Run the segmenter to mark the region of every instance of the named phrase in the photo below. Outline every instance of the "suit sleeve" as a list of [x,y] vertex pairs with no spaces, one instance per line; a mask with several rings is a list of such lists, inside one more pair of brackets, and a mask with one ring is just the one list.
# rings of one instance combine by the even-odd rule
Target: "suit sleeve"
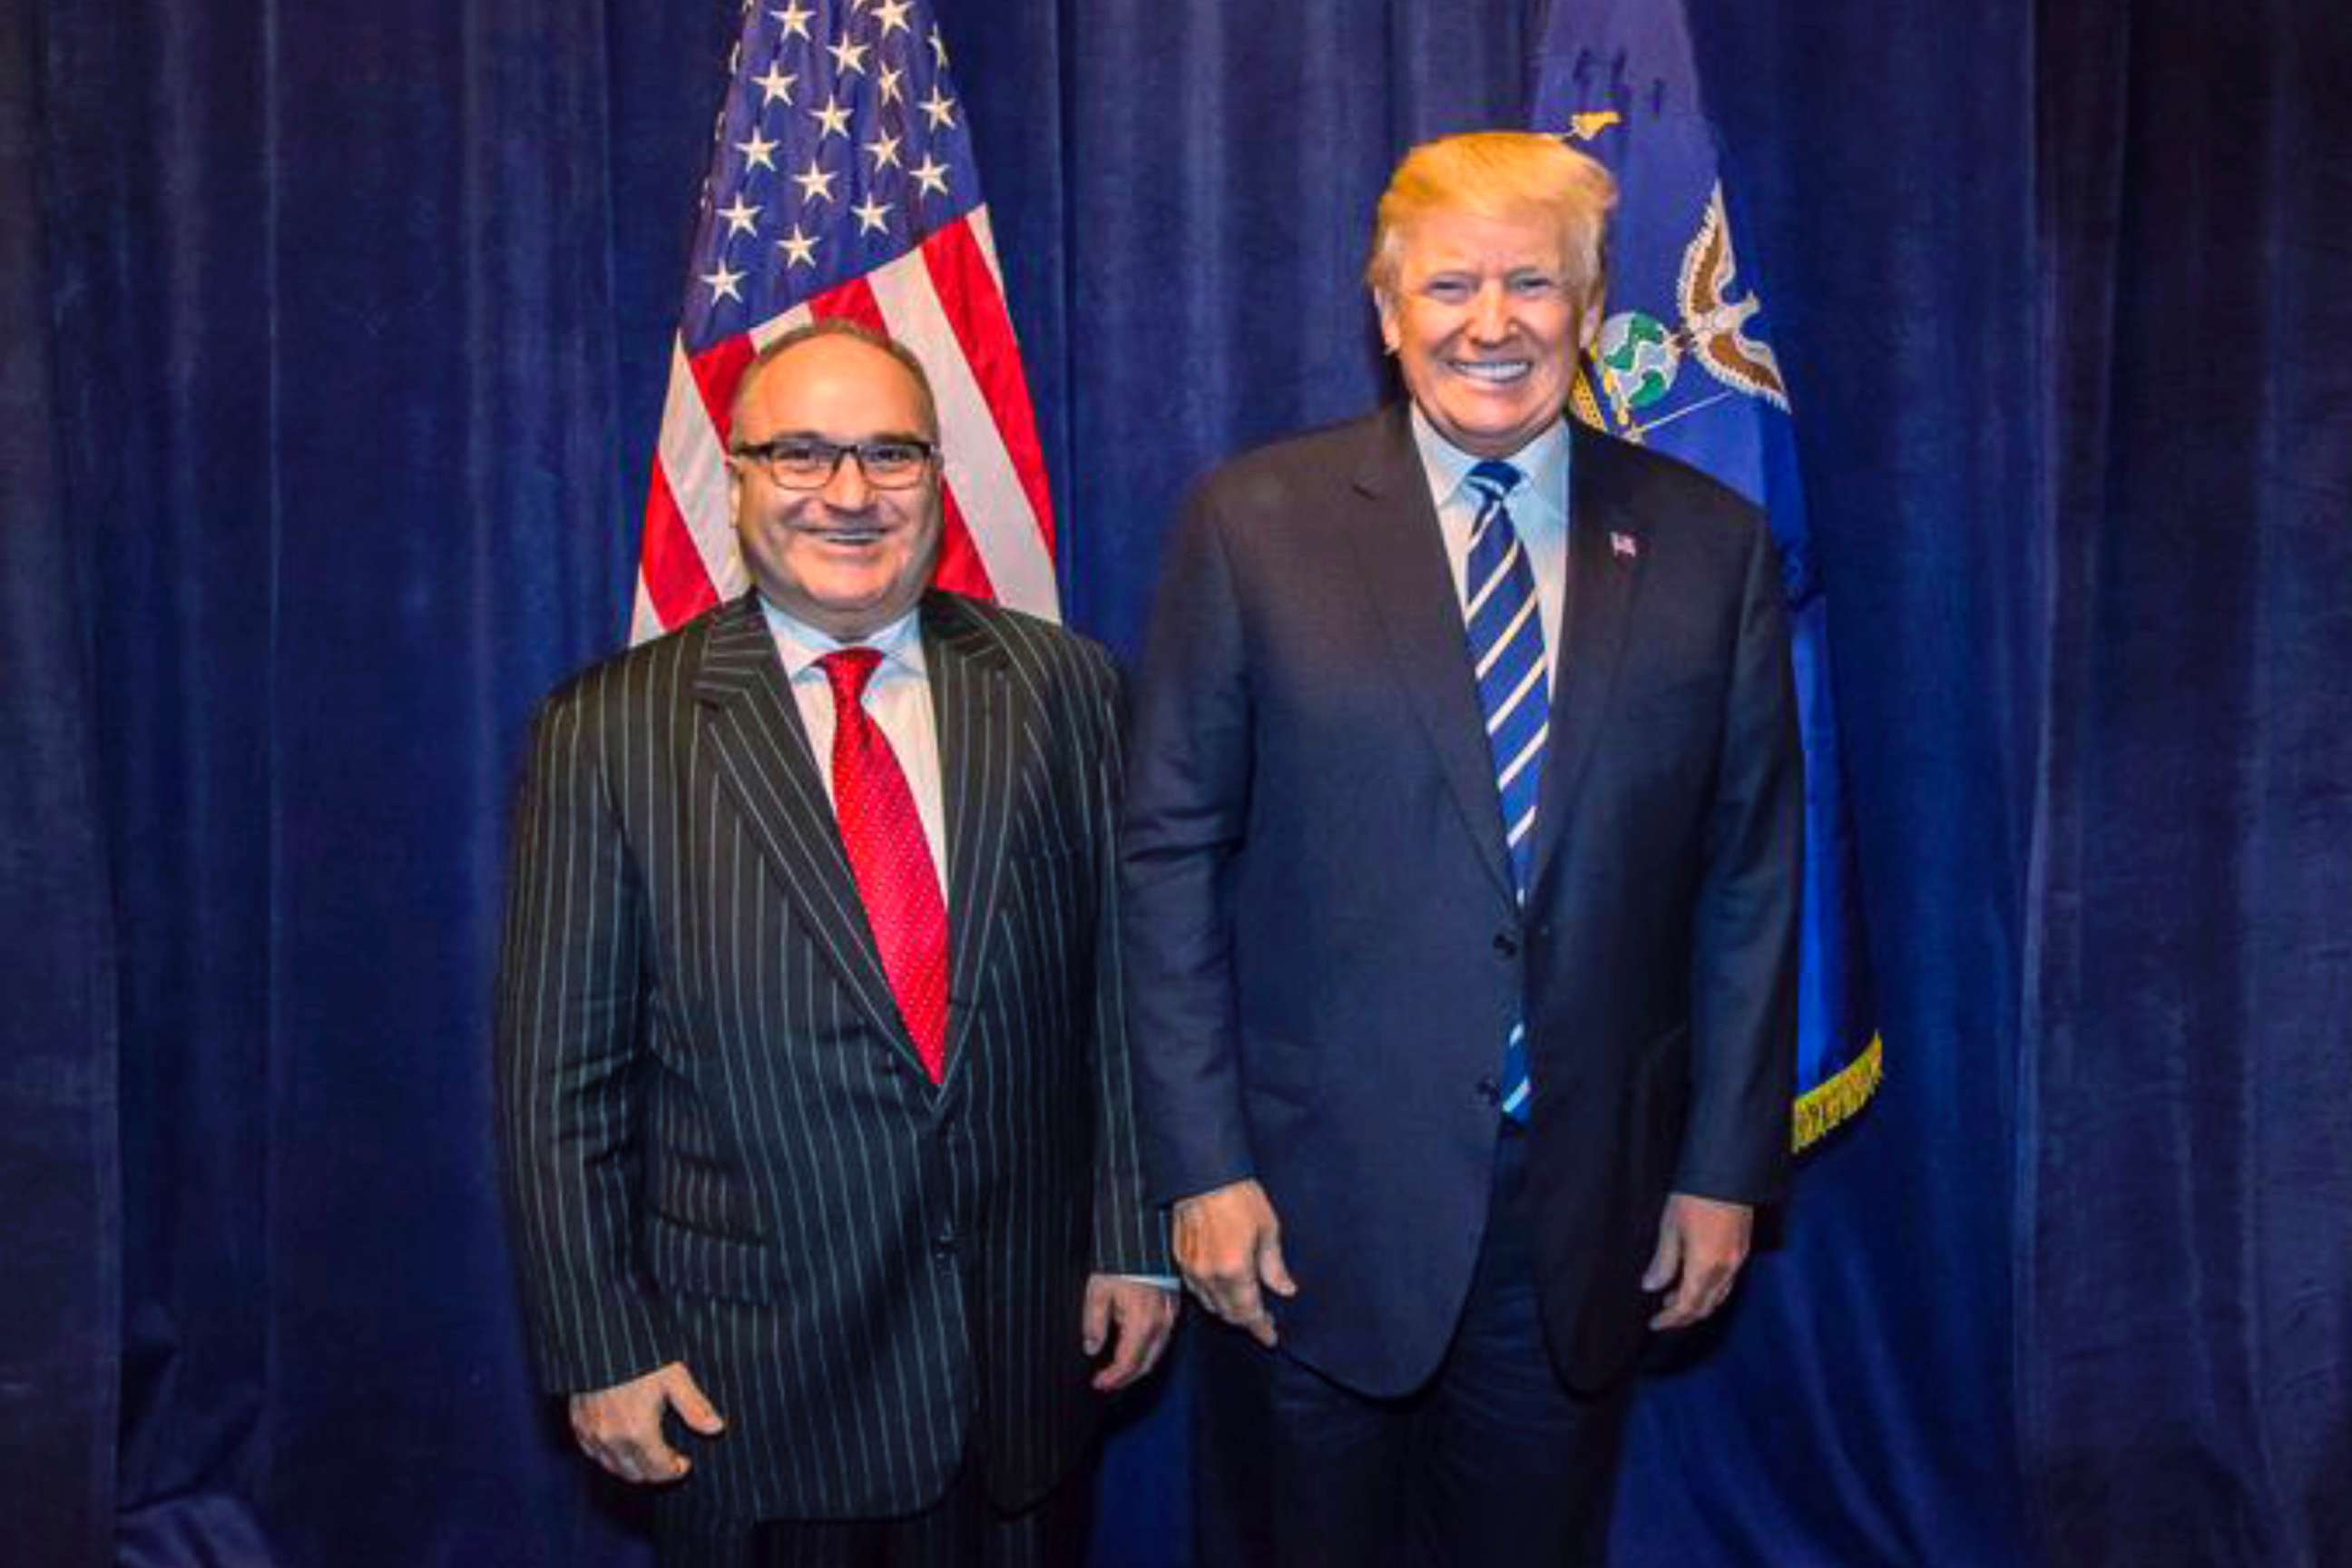
[[1146,1196],[1136,1108],[1119,927],[1118,830],[1123,789],[1120,710],[1117,677],[1105,663],[1094,718],[1099,738],[1088,780],[1088,813],[1097,879],[1093,1033],[1097,1102],[1097,1126],[1092,1268],[1096,1273],[1158,1277],[1172,1274],[1164,1219]]
[[1803,778],[1788,624],[1776,552],[1760,521],[1752,530],[1716,792],[1704,829],[1703,861],[1694,912],[1691,986],[1694,1077],[1692,1103],[1675,1185],[1685,1194],[1752,1204],[1773,1200],[1783,1191],[1790,1165],[1803,848]]
[[576,689],[550,700],[538,719],[517,815],[499,983],[496,1058],[506,1197],[519,1252],[531,1342],[543,1386],[558,1394],[609,1387],[675,1360],[656,1300],[631,1263],[639,1164],[635,1090],[640,1005],[639,897],[601,754],[608,736],[595,707]]
[[1125,948],[1148,1173],[1153,1195],[1167,1203],[1219,1187],[1255,1173],[1241,1104],[1236,993],[1231,953],[1230,872],[1245,837],[1253,767],[1252,722],[1244,619],[1213,497],[1203,491],[1175,534],[1158,592],[1134,706],[1122,851]]

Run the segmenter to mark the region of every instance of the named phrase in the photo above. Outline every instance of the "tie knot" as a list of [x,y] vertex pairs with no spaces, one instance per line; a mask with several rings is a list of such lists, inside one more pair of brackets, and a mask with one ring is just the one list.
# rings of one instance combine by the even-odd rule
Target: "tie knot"
[[1468,480],[1480,493],[1483,500],[1493,501],[1505,498],[1518,486],[1523,477],[1519,469],[1508,462],[1497,459],[1485,459],[1475,465],[1469,472]]
[[860,704],[864,690],[881,659],[880,652],[873,647],[856,647],[838,650],[822,657],[817,662],[828,679],[837,710],[845,711]]

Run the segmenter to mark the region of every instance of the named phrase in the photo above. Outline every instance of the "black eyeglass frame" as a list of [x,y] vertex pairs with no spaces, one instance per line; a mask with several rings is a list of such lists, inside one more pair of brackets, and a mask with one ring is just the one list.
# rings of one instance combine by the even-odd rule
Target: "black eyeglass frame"
[[[941,454],[939,443],[914,437],[880,437],[844,444],[809,436],[782,436],[761,443],[737,444],[729,447],[730,459],[756,463],[777,488],[798,492],[821,490],[832,482],[845,457],[855,456],[866,482],[877,489],[903,490],[918,487]],[[811,449],[828,458],[821,476],[787,476],[780,466],[784,447]],[[870,456],[880,448],[916,450],[919,459],[902,478],[877,475]]]

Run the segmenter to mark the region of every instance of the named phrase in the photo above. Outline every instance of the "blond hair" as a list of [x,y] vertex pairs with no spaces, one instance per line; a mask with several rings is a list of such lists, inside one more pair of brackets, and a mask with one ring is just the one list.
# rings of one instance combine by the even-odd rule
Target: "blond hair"
[[1608,216],[1616,202],[1616,184],[1605,166],[1549,135],[1531,132],[1491,131],[1458,134],[1424,142],[1411,149],[1396,168],[1379,203],[1364,278],[1375,294],[1384,300],[1393,296],[1406,231],[1418,220],[1437,211],[1460,212],[1490,218],[1538,216],[1557,224],[1574,288],[1597,289],[1605,276],[1604,244]]

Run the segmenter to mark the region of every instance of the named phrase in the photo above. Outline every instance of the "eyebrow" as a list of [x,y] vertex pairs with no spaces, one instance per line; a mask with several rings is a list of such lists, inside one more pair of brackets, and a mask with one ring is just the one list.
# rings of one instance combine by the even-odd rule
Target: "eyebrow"
[[876,442],[904,442],[938,446],[938,437],[904,430],[885,430],[848,438],[838,437],[820,431],[796,428],[778,431],[758,439],[744,438],[743,445],[764,446],[779,441],[793,440],[814,441],[838,446],[852,446]]

